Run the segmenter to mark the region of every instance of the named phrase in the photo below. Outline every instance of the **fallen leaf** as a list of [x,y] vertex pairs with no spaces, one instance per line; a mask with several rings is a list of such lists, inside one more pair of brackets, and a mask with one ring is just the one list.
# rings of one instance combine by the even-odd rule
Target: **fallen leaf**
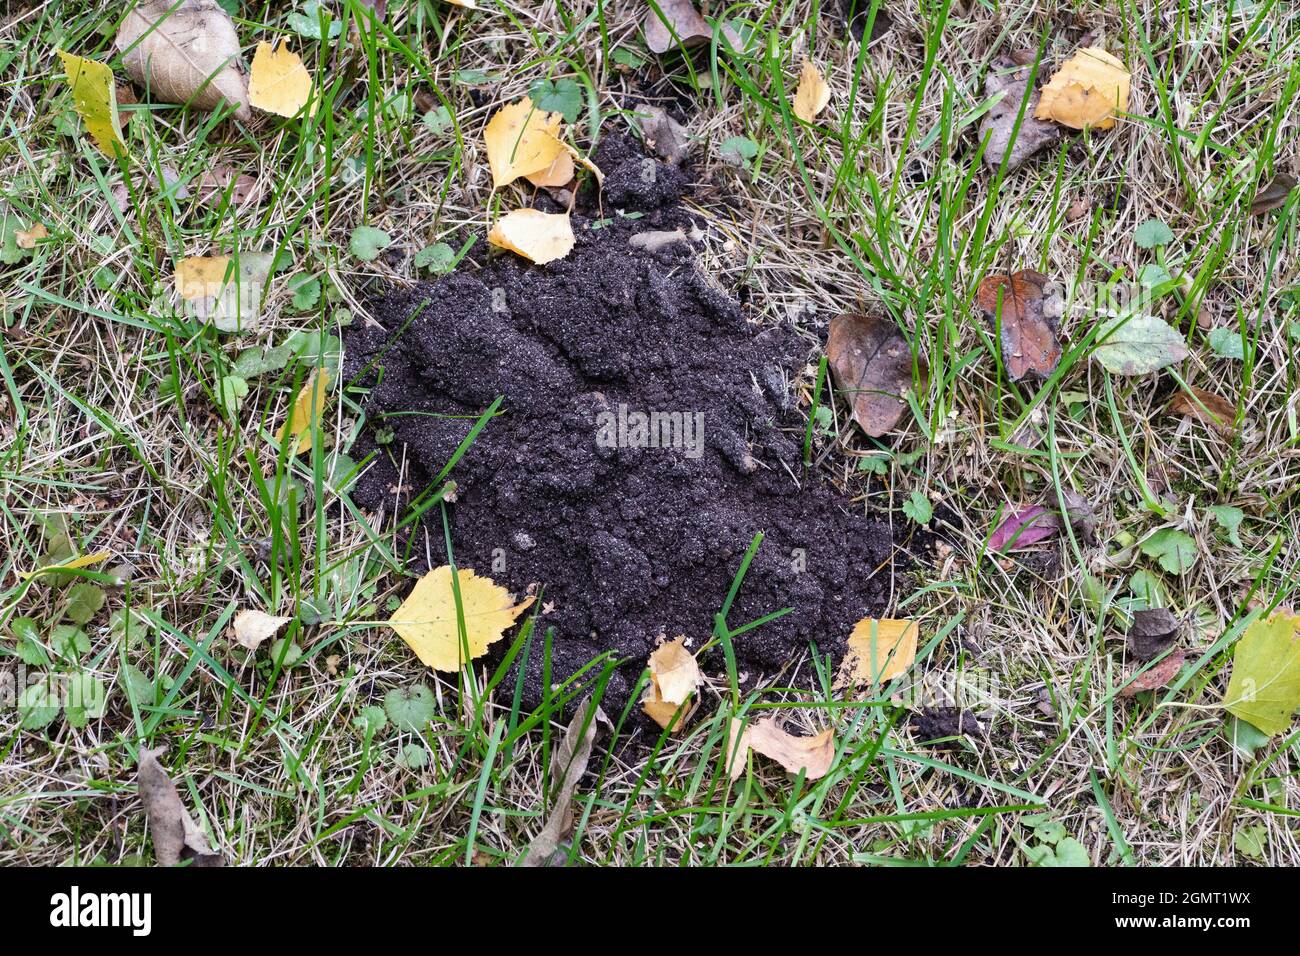
[[1177,617],[1165,607],[1143,609],[1134,611],[1127,642],[1129,653],[1139,660],[1148,660],[1162,653],[1173,645],[1177,639],[1180,624]]
[[992,326],[998,328],[999,300],[1001,312],[1002,362],[1013,381],[1031,374],[1044,378],[1052,374],[1061,363],[1061,344],[1057,336],[1057,317],[1060,313],[1060,301],[1056,296],[1046,297],[1048,277],[1031,269],[1026,269],[1011,275],[997,274],[986,277],[975,294],[975,300]]
[[1169,413],[1197,420],[1223,434],[1229,436],[1235,433],[1236,405],[1216,393],[1194,386],[1186,386],[1184,390],[1175,394],[1167,406]]
[[1056,513],[1042,506],[1035,505],[1011,510],[990,537],[988,547],[990,551],[999,552],[1009,548],[1013,550],[1030,547],[1056,535],[1061,527],[1060,518]]
[[1129,376],[1147,374],[1187,358],[1189,353],[1182,335],[1161,318],[1147,315],[1118,316],[1106,322],[1096,339],[1093,356],[1104,368],[1115,374]]
[[836,682],[838,688],[851,686],[864,687],[873,686],[890,681],[906,673],[914,662],[917,654],[919,629],[915,621],[898,619],[876,619],[867,617],[857,622],[848,639],[845,655]]
[[561,150],[548,168],[537,172],[528,174],[524,177],[533,185],[544,188],[565,186],[574,178],[576,168],[573,156],[566,150]]
[[177,789],[157,759],[163,749],[151,750],[141,748],[137,774],[138,790],[146,815],[157,861],[160,866],[171,867],[188,860],[190,866],[207,867],[219,867],[225,864],[223,857],[212,849],[204,833],[193,820],[181,801]]
[[676,166],[681,164],[689,151],[689,143],[686,129],[659,106],[644,105],[636,107],[637,121],[643,139],[648,149],[668,164]]
[[831,96],[831,89],[819,71],[810,60],[805,60],[793,104],[794,115],[804,122],[811,123],[815,118],[829,103]]
[[287,117],[294,117],[306,105],[311,95],[312,82],[310,74],[298,56],[288,48],[287,41],[282,39],[277,47],[268,42],[259,42],[252,64],[248,88],[248,98],[251,105],[264,111]]
[[1128,110],[1130,75],[1122,62],[1101,48],[1093,47],[1078,52],[1055,73],[1042,91],[1039,104],[1034,113],[1036,119],[1052,120],[1074,129],[1090,128],[1109,129],[1115,125],[1115,113]]
[[246,609],[237,613],[232,623],[232,628],[235,639],[239,644],[250,650],[256,650],[262,643],[276,634],[280,628],[289,623],[293,618],[286,616],[273,616],[257,610]]
[[48,231],[42,223],[35,223],[29,230],[17,229],[14,233],[15,240],[19,248],[28,250],[34,249],[39,241],[48,237]]
[[1271,737],[1291,727],[1293,714],[1300,705],[1300,617],[1288,610],[1279,609],[1267,618],[1259,618],[1250,625],[1236,644],[1232,673],[1223,703],[1228,711]]
[[989,98],[1000,96],[982,119],[979,130],[980,139],[986,143],[983,158],[986,165],[997,169],[1006,158],[1006,168],[1014,171],[1039,151],[1057,141],[1062,135],[1060,126],[1037,119],[1034,114],[1039,101],[1039,92],[1030,93],[1017,131],[1016,126],[1031,75],[1031,68],[1020,66],[1006,56],[995,59],[985,80],[985,95]]
[[1154,665],[1139,673],[1140,667],[1134,670],[1135,675],[1119,692],[1119,697],[1131,697],[1140,692],[1154,690],[1164,686],[1178,674],[1186,658],[1186,651],[1179,649],[1174,651]]
[[1255,198],[1251,205],[1250,212],[1251,216],[1261,216],[1268,212],[1282,207],[1286,202],[1289,194],[1296,184],[1296,177],[1285,173],[1278,173],[1267,187],[1257,193]]
[[[831,321],[827,346],[829,362],[840,390],[848,395],[854,419],[868,436],[882,437],[896,426],[908,408],[904,397],[913,387],[913,354],[907,339],[891,320],[881,315],[861,313],[841,315]],[[923,382],[926,371],[925,360],[919,356],[915,361]]]
[[571,806],[574,790],[586,771],[600,725],[612,726],[601,708],[593,701],[590,706],[579,706],[561,741],[553,753],[550,769],[550,776],[556,795],[555,803],[542,829],[530,843],[520,864],[527,867],[562,865],[567,861],[568,851],[561,848],[571,838],[574,822]]
[[781,729],[774,718],[767,717],[745,726],[740,718],[732,718],[727,744],[728,774],[733,781],[744,771],[748,751],[752,750],[774,760],[790,773],[804,772],[805,781],[819,779],[829,771],[835,752],[833,729],[829,727],[814,736],[794,736]]
[[536,108],[531,99],[526,96],[520,100],[502,107],[491,118],[486,127],[484,136],[489,165],[492,172],[494,189],[498,189],[521,177],[544,172],[550,168],[565,148],[558,138],[563,119],[559,113],[547,113]]
[[650,683],[642,699],[643,710],[662,728],[678,731],[684,728],[689,714],[683,712],[691,702],[695,692],[703,678],[694,655],[684,647],[684,635],[661,645],[649,656]]
[[63,64],[68,81],[73,93],[74,105],[92,139],[101,152],[112,158],[129,153],[122,133],[111,68],[104,64],[60,51],[57,53]]
[[665,53],[679,42],[686,47],[692,47],[711,39],[713,32],[712,28],[696,10],[692,0],[657,0],[649,4],[643,23],[646,44],[651,51],[657,54]]
[[320,424],[327,398],[330,379],[329,369],[321,367],[313,370],[297,396],[288,418],[276,433],[275,442],[281,446],[288,435],[296,439],[290,454],[301,454],[313,448],[313,434]]
[[488,578],[477,576],[472,569],[457,569],[457,581],[465,627],[467,649],[461,645],[450,566],[442,566],[425,573],[388,623],[426,665],[443,672],[457,672],[463,664],[481,657],[492,643],[502,638],[504,632],[533,601],[531,595],[516,605],[508,592]]
[[177,290],[189,314],[197,319],[210,322],[219,330],[227,332],[249,332],[257,327],[261,314],[262,294],[274,260],[273,253],[245,252],[238,255],[238,268],[232,256],[189,257],[180,261],[175,268]]
[[241,206],[246,203],[256,206],[261,202],[263,191],[259,186],[256,178],[246,173],[239,172],[233,167],[224,163],[219,163],[201,173],[196,182],[197,200],[204,205],[213,205],[220,202],[227,194],[232,205]]
[[514,252],[538,264],[545,264],[565,257],[576,244],[568,214],[549,214],[530,208],[525,208],[512,211],[496,221],[488,236],[489,243]]
[[630,248],[655,252],[679,242],[689,241],[685,232],[680,229],[661,231],[650,231],[633,234],[627,241]]
[[226,103],[235,108],[234,116],[241,121],[250,120],[246,70],[240,55],[240,44],[230,15],[214,0],[147,0],[133,7],[124,18],[114,43],[123,56],[123,66],[134,81],[164,101],[211,111]]

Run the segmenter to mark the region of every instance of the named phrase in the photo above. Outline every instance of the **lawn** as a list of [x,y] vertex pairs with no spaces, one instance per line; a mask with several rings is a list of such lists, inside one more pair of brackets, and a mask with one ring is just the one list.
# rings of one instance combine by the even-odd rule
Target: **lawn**
[[[478,0],[477,7],[438,0],[206,1],[205,38],[226,21],[253,76],[252,106],[167,95],[175,76],[115,44],[136,3],[13,2],[0,15],[0,529],[0,864],[168,862],[157,819],[187,813],[194,825],[180,856],[243,865],[698,865],[1061,866],[1297,864],[1300,667],[1295,616],[1298,449],[1300,16],[1281,0],[887,0],[838,0],[702,5],[704,32],[689,38],[681,0]],[[462,446],[427,467],[427,488],[393,488],[393,509],[353,500],[370,470],[412,453],[367,410],[386,352],[357,372],[349,356],[388,292],[519,257],[487,236],[519,208],[544,205],[558,221],[567,192],[501,177],[523,137],[493,145],[490,121],[525,96],[557,115],[583,196],[600,196],[590,162],[605,141],[642,139],[644,107],[663,107],[686,133],[684,210],[694,265],[754,330],[786,328],[806,347],[786,376],[803,461],[766,464],[833,489],[843,513],[877,523],[898,546],[864,634],[896,664],[842,681],[843,633],[793,647],[788,666],[747,674],[735,655],[774,621],[736,616],[761,537],[718,543],[730,587],[683,647],[618,664],[634,692],[587,707],[593,688],[550,673],[567,636],[546,622],[547,581],[496,628],[491,654],[472,653],[482,603],[506,599],[460,572],[433,581],[451,636],[451,668],[436,671],[403,630],[414,583],[463,547],[450,533],[476,438],[506,426],[512,396],[473,405]],[[849,315],[898,344],[890,370],[849,374],[834,329]],[[1080,56],[1102,107],[1086,123],[1034,113]],[[662,733],[641,705],[698,662],[681,710]],[[593,230],[641,228],[619,208],[585,219],[578,198],[579,252]],[[1032,156],[991,156],[988,128],[1041,141]],[[518,661],[545,667],[540,701],[530,700]],[[553,272],[568,253],[548,233],[545,254],[515,239]],[[59,51],[111,68],[109,86],[91,91],[93,70]],[[90,688],[88,704],[53,701],[52,688]]]

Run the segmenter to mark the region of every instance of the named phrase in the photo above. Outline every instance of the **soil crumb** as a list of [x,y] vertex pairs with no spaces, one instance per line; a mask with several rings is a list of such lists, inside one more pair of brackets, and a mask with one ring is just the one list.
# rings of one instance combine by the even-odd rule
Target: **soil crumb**
[[[746,684],[777,675],[812,646],[839,661],[854,621],[886,609],[897,553],[887,525],[872,520],[800,465],[806,416],[796,408],[790,382],[807,364],[810,346],[787,328],[749,324],[735,301],[696,268],[691,236],[700,225],[679,202],[689,174],[646,158],[634,140],[609,135],[594,158],[607,175],[602,202],[581,194],[573,219],[578,245],[568,257],[542,268],[511,254],[495,255],[433,283],[392,291],[372,310],[381,327],[354,325],[346,340],[346,369],[368,418],[352,456],[378,455],[353,492],[359,506],[398,513],[437,476],[474,423],[499,395],[504,403],[450,474],[458,486],[448,516],[455,560],[520,594],[539,593],[545,610],[525,673],[523,702],[531,709],[543,701],[541,634],[554,628],[551,683],[556,686],[607,650],[624,660],[607,685],[605,709],[625,703],[658,640],[684,634],[695,651],[705,645],[753,536],[766,535],[727,618],[732,629],[788,607],[791,612],[736,637],[737,667]],[[414,548],[417,568],[446,562],[441,512],[434,507]],[[700,659],[706,674],[724,674],[721,650]],[[804,667],[797,683],[812,685],[812,671]]]

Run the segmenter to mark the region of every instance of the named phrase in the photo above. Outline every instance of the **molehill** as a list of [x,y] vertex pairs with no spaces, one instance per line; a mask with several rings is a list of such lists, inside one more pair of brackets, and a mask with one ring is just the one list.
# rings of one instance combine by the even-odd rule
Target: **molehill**
[[[578,244],[567,258],[539,268],[510,253],[471,260],[438,281],[390,291],[372,307],[378,326],[356,322],[346,338],[346,374],[360,386],[368,425],[352,455],[379,454],[353,491],[357,504],[393,514],[434,479],[480,415],[501,395],[504,403],[451,472],[458,488],[448,511],[455,560],[519,593],[542,593],[541,627],[554,629],[551,681],[556,685],[606,650],[625,660],[609,680],[606,709],[625,702],[658,639],[684,634],[696,650],[705,644],[754,533],[766,535],[728,617],[733,628],[787,607],[792,611],[736,638],[737,669],[746,683],[775,676],[813,646],[839,660],[854,621],[885,609],[898,553],[889,531],[801,466],[805,413],[796,407],[791,381],[808,363],[810,345],[784,325],[748,321],[736,301],[696,267],[691,235],[704,225],[681,205],[688,173],[646,159],[634,140],[609,135],[594,157],[607,176],[602,197],[580,194],[573,219]],[[446,560],[440,509],[434,508],[412,553],[421,568],[427,546],[435,564]],[[524,703],[533,708],[543,699],[540,641],[526,666]],[[721,651],[700,659],[706,675],[724,672]],[[662,233],[676,230],[687,237],[665,242]]]

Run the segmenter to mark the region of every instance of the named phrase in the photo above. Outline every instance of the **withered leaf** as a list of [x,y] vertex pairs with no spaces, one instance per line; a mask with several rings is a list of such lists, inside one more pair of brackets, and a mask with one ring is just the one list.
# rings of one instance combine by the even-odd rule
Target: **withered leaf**
[[[851,401],[852,417],[867,434],[873,437],[883,436],[897,425],[907,408],[904,396],[913,388],[914,359],[909,343],[902,332],[890,319],[878,314],[862,313],[842,315],[831,321],[827,347],[829,363],[839,388]],[[917,357],[915,366],[923,382],[927,369],[923,358]]]
[[225,865],[223,857],[213,851],[205,835],[193,820],[182,803],[176,788],[156,757],[164,751],[141,748],[137,774],[138,789],[146,814],[158,864],[167,867],[174,866],[184,860],[194,866],[219,867]]
[[988,547],[990,551],[997,552],[1009,547],[1013,550],[1032,546],[1056,535],[1061,526],[1060,516],[1042,506],[1035,505],[1011,510],[990,536]]
[[552,758],[550,770],[551,781],[557,795],[552,811],[542,829],[529,845],[522,860],[522,866],[534,867],[564,864],[568,855],[561,847],[571,837],[574,822],[571,807],[573,793],[588,765],[600,724],[610,726],[610,721],[601,708],[593,702],[588,706],[579,706]]
[[1000,334],[1004,365],[1013,381],[1030,374],[1047,378],[1059,365],[1062,353],[1057,331],[1056,311],[1060,303],[1046,297],[1047,277],[1033,270],[1023,270],[1010,275],[992,273],[979,284],[976,303],[995,328],[998,321],[999,297],[1001,311]]
[[218,205],[228,193],[231,205],[237,207],[247,203],[256,206],[262,201],[263,192],[256,178],[225,163],[217,163],[197,177],[196,188],[198,201],[205,205]]
[[1180,622],[1168,608],[1152,608],[1133,611],[1133,619],[1128,636],[1128,647],[1131,654],[1141,660],[1148,660],[1165,651],[1176,641]]
[[686,130],[661,107],[649,105],[636,106],[637,121],[646,146],[665,162],[671,165],[680,165],[688,153],[689,145]]
[[[988,139],[982,159],[991,167],[999,167],[1005,156],[1008,170],[1016,169],[1041,150],[1057,141],[1062,135],[1061,126],[1038,119],[1033,115],[1040,99],[1037,90],[1031,93],[1018,130],[1015,129],[1031,73],[1030,67],[1018,67],[1014,61],[1000,56],[993,63],[985,82],[985,93],[988,98],[1002,93],[1001,99],[990,108],[981,122],[979,132],[981,141]],[[1013,129],[1017,135],[1012,140]]]
[[686,47],[694,46],[707,41],[712,37],[713,30],[696,9],[692,0],[656,0],[655,4],[648,3],[643,26],[647,47],[656,54],[662,54],[679,42]]
[[1229,436],[1235,433],[1236,405],[1218,394],[1195,386],[1186,386],[1186,389],[1175,394],[1168,404],[1168,411],[1172,414],[1197,420],[1223,434]]
[[1179,649],[1174,651],[1157,663],[1134,678],[1119,691],[1119,697],[1131,697],[1140,692],[1157,689],[1164,686],[1178,674],[1186,658],[1186,651]]
[[743,772],[749,749],[774,760],[790,773],[804,772],[806,781],[818,779],[828,772],[833,761],[835,752],[833,729],[829,727],[814,736],[794,736],[783,730],[774,718],[767,717],[746,725],[740,718],[732,718],[727,743],[728,776],[734,780]]
[[1290,192],[1296,186],[1296,178],[1289,174],[1279,172],[1268,185],[1257,194],[1251,205],[1250,213],[1254,216],[1260,216],[1284,205]]

